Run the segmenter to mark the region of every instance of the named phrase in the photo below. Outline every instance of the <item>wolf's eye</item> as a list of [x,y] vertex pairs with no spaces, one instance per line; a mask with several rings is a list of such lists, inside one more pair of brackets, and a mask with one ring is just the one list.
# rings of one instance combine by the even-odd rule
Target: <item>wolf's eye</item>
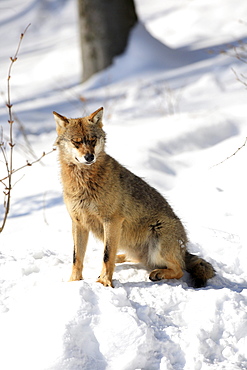
[[96,139],[92,139],[91,141],[90,139],[90,144],[93,146],[97,145],[96,144]]
[[81,139],[77,139],[75,140],[71,140],[72,143],[76,148],[80,148],[79,147],[82,142],[82,140]]

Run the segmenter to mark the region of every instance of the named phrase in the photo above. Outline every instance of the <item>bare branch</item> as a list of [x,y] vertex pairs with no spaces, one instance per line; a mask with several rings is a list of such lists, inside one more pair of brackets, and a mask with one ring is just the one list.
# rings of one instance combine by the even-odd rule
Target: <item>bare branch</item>
[[17,172],[25,168],[25,167],[29,167],[39,162],[46,156],[56,151],[56,148],[54,148],[48,152],[43,152],[41,156],[37,159],[31,162],[30,163],[27,159],[26,164],[25,164],[18,168],[14,170],[6,176],[4,178],[0,179],[0,182],[4,183],[2,182],[4,181]]
[[240,78],[236,71],[232,68],[232,70],[236,78],[236,80],[242,84],[247,88],[247,81],[244,81],[245,78],[246,80],[246,75],[245,77],[242,73],[240,76],[242,77]]
[[247,137],[246,137],[244,142],[234,153],[223,160],[217,164],[213,165],[211,168],[215,167],[223,163],[229,159],[237,154],[247,143]]
[[[5,185],[5,189],[4,193],[6,197],[4,201],[4,205],[5,211],[1,227],[0,228],[0,232],[2,232],[4,228],[8,215],[10,208],[10,200],[12,187],[13,159],[13,151],[14,147],[13,136],[13,125],[14,121],[12,113],[11,92],[11,87],[10,82],[12,69],[13,65],[17,60],[22,40],[30,25],[30,23],[21,35],[19,41],[14,57],[10,57],[11,62],[9,67],[7,79],[7,101],[6,105],[8,109],[8,113],[9,117],[8,121],[9,125],[9,147],[10,145],[9,162],[7,159],[7,155],[1,144],[1,150],[5,160],[6,169],[8,176],[7,175],[8,183],[6,187]],[[5,180],[1,180],[2,183]]]
[[[230,45],[230,48],[226,51],[222,52],[228,56],[233,57],[247,65],[247,44],[241,40],[239,40],[237,46]],[[237,81],[241,83],[246,89],[247,87],[247,78],[245,75],[241,74],[239,75],[232,67],[232,70],[235,76]],[[216,164],[210,168],[212,168],[219,165],[223,163],[237,154],[242,148],[246,146],[247,142],[247,137],[246,137],[244,142],[234,153],[223,160],[217,164]]]

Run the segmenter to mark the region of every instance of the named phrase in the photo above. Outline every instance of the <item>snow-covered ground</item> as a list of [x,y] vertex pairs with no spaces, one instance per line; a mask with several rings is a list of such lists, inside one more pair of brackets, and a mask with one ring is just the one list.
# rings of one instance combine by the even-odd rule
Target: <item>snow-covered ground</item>
[[[56,151],[46,157],[42,161],[15,174],[10,214],[0,240],[0,369],[50,370],[83,369],[133,370],[138,369],[152,370],[247,369],[247,272],[246,197],[247,182],[246,169],[247,146],[229,159],[217,165],[236,151],[244,142],[246,136],[247,90],[236,78],[236,73],[243,81],[247,73],[246,64],[234,58],[234,52],[221,53],[239,40],[247,42],[247,2],[240,0],[197,0],[136,0],[137,10],[142,23],[133,30],[127,52],[115,60],[114,65],[82,85],[80,81],[81,70],[76,0],[39,0],[9,0],[0,2],[0,90],[5,96],[10,55],[14,55],[22,31],[31,23],[23,41],[17,62],[13,66],[11,82],[11,96],[16,119],[15,128],[14,168],[34,159],[32,152],[38,157],[45,151],[51,150],[56,136],[52,110],[71,117],[83,116],[104,105],[105,112],[104,121],[107,134],[107,152],[158,189],[169,201],[186,226],[190,239],[189,249],[212,263],[217,273],[205,289],[191,289],[187,274],[179,281],[150,282],[148,273],[142,266],[129,263],[117,265],[114,275],[114,289],[106,288],[95,282],[100,272],[103,246],[92,237],[89,241],[84,273],[85,281],[68,283],[72,260],[71,223],[63,202]],[[5,136],[8,136],[8,118],[3,96],[0,111],[0,122]],[[0,178],[5,177],[3,157],[0,157]],[[20,123],[24,126],[25,137],[20,128]]]

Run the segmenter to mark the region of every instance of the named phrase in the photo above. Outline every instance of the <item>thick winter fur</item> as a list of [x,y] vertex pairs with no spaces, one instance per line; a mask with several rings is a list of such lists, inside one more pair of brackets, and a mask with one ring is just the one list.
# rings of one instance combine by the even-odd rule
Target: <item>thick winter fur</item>
[[[112,278],[116,260],[122,262],[128,259],[139,261],[151,270],[150,277],[152,281],[167,279],[180,279],[183,275],[183,269],[190,272],[196,287],[205,286],[207,279],[214,277],[214,269],[210,264],[202,259],[190,254],[186,249],[187,237],[183,225],[170,206],[160,193],[125,168],[105,152],[105,133],[102,128],[103,107],[89,116],[76,119],[69,119],[54,112],[58,136],[55,144],[59,147],[59,156],[64,194],[64,200],[72,220],[72,230],[74,242],[74,254],[71,281],[82,279],[83,261],[87,245],[89,231],[104,242],[103,267],[98,281],[105,286],[112,286]],[[116,256],[118,249],[126,251],[126,255]]]

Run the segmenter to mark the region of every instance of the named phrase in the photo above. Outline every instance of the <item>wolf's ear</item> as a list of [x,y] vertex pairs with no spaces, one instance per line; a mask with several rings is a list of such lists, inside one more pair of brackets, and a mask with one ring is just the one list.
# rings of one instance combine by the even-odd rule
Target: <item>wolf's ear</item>
[[66,127],[69,123],[68,119],[64,116],[61,115],[54,111],[53,110],[53,114],[56,122],[56,128],[58,135],[60,135],[64,132]]
[[101,107],[89,116],[88,117],[89,121],[93,122],[91,123],[97,124],[101,127],[103,126],[102,122],[103,112],[103,107]]

